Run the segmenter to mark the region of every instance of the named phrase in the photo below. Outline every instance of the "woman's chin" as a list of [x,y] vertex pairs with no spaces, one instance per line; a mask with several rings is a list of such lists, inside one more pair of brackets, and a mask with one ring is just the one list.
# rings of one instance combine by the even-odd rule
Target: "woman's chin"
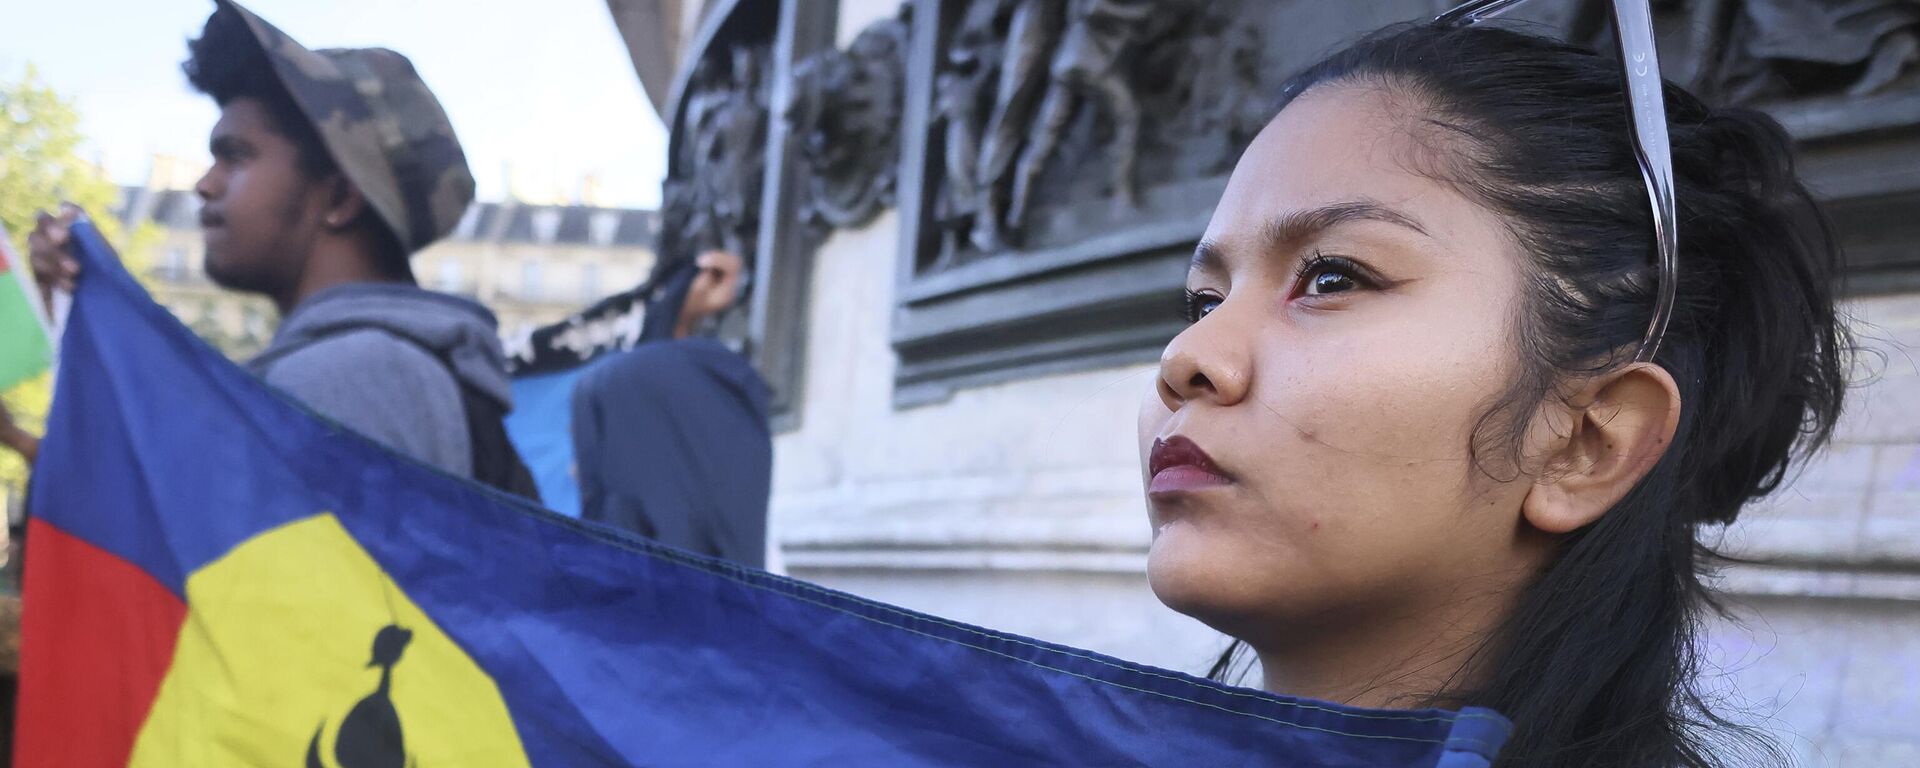
[[1243,639],[1260,636],[1299,617],[1329,609],[1328,601],[1339,597],[1319,575],[1304,567],[1298,553],[1280,551],[1231,531],[1203,529],[1177,524],[1160,529],[1150,547],[1147,565],[1148,582],[1155,595],[1166,606],[1226,634]]
[[1150,586],[1158,599],[1173,610],[1219,628],[1221,622],[1230,622],[1232,616],[1243,615],[1258,600],[1244,593],[1247,586],[1246,571],[1240,570],[1238,576],[1230,558],[1221,557],[1221,553],[1206,545],[1196,531],[1172,525],[1157,534],[1149,550],[1147,573]]

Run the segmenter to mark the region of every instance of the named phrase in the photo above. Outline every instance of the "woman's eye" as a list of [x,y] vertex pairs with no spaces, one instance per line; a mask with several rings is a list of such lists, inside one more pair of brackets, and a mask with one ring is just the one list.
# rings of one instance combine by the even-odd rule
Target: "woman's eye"
[[1334,268],[1310,276],[1304,291],[1308,295],[1322,295],[1338,293],[1356,289],[1360,286],[1356,279],[1349,275]]
[[1297,276],[1297,295],[1308,296],[1325,296],[1376,287],[1377,283],[1366,269],[1346,257],[1315,255],[1300,266]]
[[1185,293],[1182,305],[1182,315],[1189,323],[1193,323],[1208,315],[1222,303],[1223,298],[1211,293],[1188,290]]

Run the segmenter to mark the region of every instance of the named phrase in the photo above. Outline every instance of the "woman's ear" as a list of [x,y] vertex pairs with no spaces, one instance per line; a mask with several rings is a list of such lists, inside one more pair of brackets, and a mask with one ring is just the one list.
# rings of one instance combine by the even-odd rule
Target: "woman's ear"
[[1522,516],[1531,527],[1552,534],[1568,533],[1592,523],[1616,504],[1653,468],[1670,446],[1679,420],[1681,402],[1676,383],[1664,368],[1648,363],[1638,363],[1593,379],[1567,402],[1576,403],[1545,418],[1554,434],[1546,448],[1549,470],[1540,474],[1522,504]]

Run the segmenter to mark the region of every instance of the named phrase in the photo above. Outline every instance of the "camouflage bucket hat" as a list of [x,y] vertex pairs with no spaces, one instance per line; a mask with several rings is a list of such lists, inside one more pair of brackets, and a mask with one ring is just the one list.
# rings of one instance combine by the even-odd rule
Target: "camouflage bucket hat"
[[231,8],[243,18],[264,51],[278,79],[317,130],[333,159],[411,254],[452,231],[474,198],[475,182],[445,110],[404,55],[382,48],[308,50],[276,27],[231,0],[216,0],[217,5]]

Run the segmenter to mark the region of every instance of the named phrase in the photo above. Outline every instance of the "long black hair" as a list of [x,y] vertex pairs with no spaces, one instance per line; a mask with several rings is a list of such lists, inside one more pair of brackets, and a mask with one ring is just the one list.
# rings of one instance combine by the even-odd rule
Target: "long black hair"
[[[1704,611],[1719,608],[1701,578],[1718,560],[1695,538],[1700,525],[1731,522],[1746,503],[1776,489],[1794,462],[1824,444],[1841,409],[1851,342],[1833,307],[1839,252],[1830,227],[1795,172],[1791,140],[1777,122],[1754,110],[1712,107],[1670,82],[1665,91],[1677,188],[1680,242],[1676,308],[1656,361],[1674,377],[1683,401],[1675,441],[1645,478],[1597,522],[1565,537],[1550,565],[1521,593],[1513,611],[1478,650],[1483,679],[1464,689],[1432,692],[1432,701],[1490,707],[1512,717],[1517,728],[1501,764],[1513,766],[1709,766],[1780,759],[1776,745],[1714,713],[1694,687],[1697,637]],[[1471,448],[1481,472],[1495,452],[1514,452],[1531,415],[1566,382],[1631,361],[1649,322],[1658,283],[1651,211],[1632,149],[1618,64],[1589,50],[1499,27],[1445,28],[1428,24],[1384,29],[1306,69],[1283,86],[1280,107],[1320,84],[1357,83],[1392,89],[1423,107],[1417,134],[1430,141],[1430,173],[1500,215],[1525,251],[1525,296],[1513,326],[1520,374],[1477,424]],[[1231,649],[1214,668],[1217,677],[1233,665]]]

